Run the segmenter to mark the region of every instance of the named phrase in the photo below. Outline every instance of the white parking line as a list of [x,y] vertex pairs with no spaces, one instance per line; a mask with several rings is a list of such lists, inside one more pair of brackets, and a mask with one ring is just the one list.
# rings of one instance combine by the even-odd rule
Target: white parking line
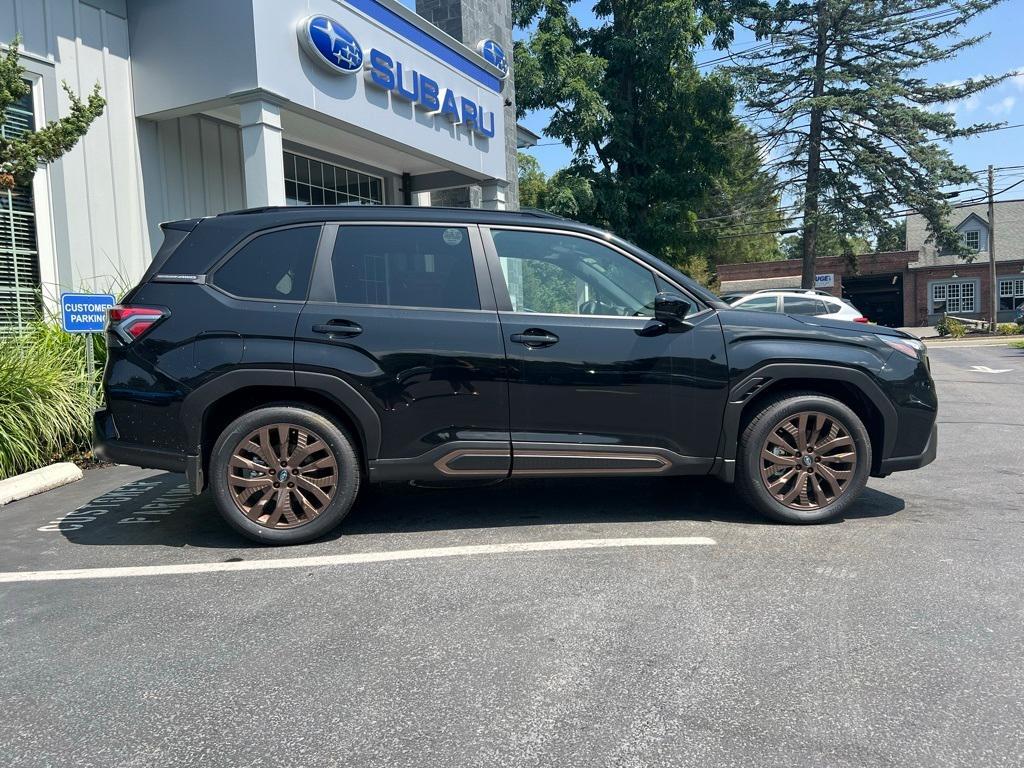
[[0,583],[127,578],[137,577],[305,568],[464,556],[614,548],[698,546],[714,546],[718,542],[708,537],[652,537],[646,538],[593,539],[477,545],[319,556],[294,558],[187,564],[0,573]]

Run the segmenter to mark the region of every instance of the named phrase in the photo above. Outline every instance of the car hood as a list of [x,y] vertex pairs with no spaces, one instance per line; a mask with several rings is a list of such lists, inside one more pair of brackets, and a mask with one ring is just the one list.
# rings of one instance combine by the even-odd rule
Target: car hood
[[867,323],[867,324],[811,316],[795,315],[788,315],[794,320],[806,325],[848,331],[859,331],[865,333],[906,338],[916,338],[912,335],[894,328]]

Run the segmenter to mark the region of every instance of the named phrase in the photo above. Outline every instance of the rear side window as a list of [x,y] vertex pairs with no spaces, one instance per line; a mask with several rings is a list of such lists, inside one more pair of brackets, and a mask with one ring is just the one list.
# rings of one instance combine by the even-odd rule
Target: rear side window
[[321,226],[309,226],[272,231],[258,236],[245,245],[217,270],[212,281],[214,285],[235,296],[256,299],[304,301],[307,297],[310,279],[321,230]]
[[759,297],[734,305],[734,308],[738,309],[768,312],[777,312],[777,297]]
[[823,301],[808,297],[784,297],[784,311],[786,314],[803,315],[817,315],[828,314]]
[[407,307],[458,309],[481,309],[469,235],[466,227],[388,226],[342,226],[339,230],[332,261],[337,301],[341,303]]

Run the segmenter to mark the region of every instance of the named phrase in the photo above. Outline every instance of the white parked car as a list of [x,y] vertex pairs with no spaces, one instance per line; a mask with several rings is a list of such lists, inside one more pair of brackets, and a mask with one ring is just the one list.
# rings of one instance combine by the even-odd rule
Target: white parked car
[[794,315],[806,315],[868,324],[868,319],[849,302],[818,291],[808,291],[798,290],[788,291],[778,290],[776,291],[761,291],[735,299],[731,304],[732,308],[765,312],[776,312]]

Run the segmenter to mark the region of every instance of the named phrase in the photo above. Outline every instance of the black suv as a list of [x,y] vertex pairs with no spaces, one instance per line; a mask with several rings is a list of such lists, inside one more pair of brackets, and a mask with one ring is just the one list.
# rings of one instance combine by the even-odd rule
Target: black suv
[[313,207],[263,209],[165,224],[165,241],[142,282],[109,314],[106,408],[95,415],[100,454],[120,463],[184,472],[195,494],[210,486],[218,507],[232,527],[259,541],[283,544],[311,540],[339,525],[365,482],[493,482],[512,477],[712,475],[736,483],[743,497],[762,513],[785,522],[813,522],[843,514],[864,490],[868,478],[923,466],[935,458],[937,399],[922,343],[896,330],[814,318],[735,310],[670,266],[604,231],[543,215],[428,208]]

